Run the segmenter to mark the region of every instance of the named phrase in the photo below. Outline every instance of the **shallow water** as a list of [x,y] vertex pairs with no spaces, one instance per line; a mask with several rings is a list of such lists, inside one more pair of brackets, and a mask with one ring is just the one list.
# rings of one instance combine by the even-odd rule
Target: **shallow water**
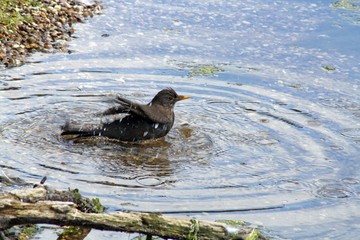
[[[171,3],[164,1],[107,1],[103,14],[77,26],[76,37],[69,45],[70,53],[34,54],[23,67],[0,71],[0,140],[0,164],[3,174],[21,178],[29,182],[39,182],[44,175],[48,177],[47,184],[58,189],[79,188],[85,196],[99,197],[109,211],[120,210],[160,211],[205,219],[242,219],[262,226],[273,235],[283,238],[300,239],[354,239],[359,235],[360,211],[360,158],[360,100],[359,89],[360,71],[359,26],[355,22],[357,11],[331,8],[330,1],[317,1],[311,4],[305,1],[231,1],[216,0],[203,3],[196,1],[178,1]],[[68,120],[95,125],[103,120],[94,115],[114,105],[112,100],[116,94],[141,102],[148,102],[160,89],[172,86],[180,94],[190,95],[191,99],[177,103],[175,126],[165,139],[145,144],[124,144],[103,139],[78,143],[62,139],[59,135],[61,126]],[[93,231],[88,238],[118,239],[119,234]],[[205,215],[198,211],[209,211]]]

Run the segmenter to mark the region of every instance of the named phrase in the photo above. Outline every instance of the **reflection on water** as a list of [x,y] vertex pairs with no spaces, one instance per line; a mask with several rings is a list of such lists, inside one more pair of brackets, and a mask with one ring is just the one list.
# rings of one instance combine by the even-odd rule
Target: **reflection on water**
[[[338,20],[327,4],[311,4],[299,2],[225,1],[218,0],[211,3],[191,1],[168,3],[157,1],[140,4],[126,1],[122,3],[111,2],[103,15],[93,19],[91,23],[78,26],[78,38],[72,42],[73,53],[37,54],[28,65],[0,72],[0,167],[5,174],[36,183],[44,176],[48,177],[47,184],[60,188],[79,188],[86,195],[99,197],[109,210],[126,209],[147,211],[190,212],[202,219],[242,219],[259,224],[291,238],[314,239],[338,236],[351,239],[356,231],[347,231],[356,227],[360,207],[357,200],[360,191],[359,132],[360,101],[358,92],[359,52],[354,51],[350,57],[335,42],[332,51],[325,51],[305,41],[321,38],[321,24],[336,24]],[[72,121],[88,124],[100,124],[103,120],[96,115],[112,106],[115,94],[146,103],[160,90],[172,86],[177,92],[192,97],[186,102],[177,104],[175,108],[175,126],[165,138],[140,144],[128,144],[103,138],[80,140],[63,139],[60,135],[60,127],[71,117]],[[337,71],[324,71],[321,66],[333,66]],[[326,33],[330,39],[340,31]],[[328,226],[338,226],[335,233]],[[210,213],[201,215],[199,209]]]

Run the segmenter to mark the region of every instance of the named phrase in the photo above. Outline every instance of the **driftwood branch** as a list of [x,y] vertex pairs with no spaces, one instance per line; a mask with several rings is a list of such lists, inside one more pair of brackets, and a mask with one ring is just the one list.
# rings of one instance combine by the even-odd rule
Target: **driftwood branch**
[[[67,225],[80,226],[103,230],[144,233],[145,234],[174,239],[245,239],[254,233],[254,229],[247,226],[242,226],[230,227],[223,223],[174,218],[152,213],[128,212],[104,213],[98,213],[91,200],[80,196],[77,191],[59,191],[53,190],[41,185],[34,188],[23,189],[0,194],[0,230],[7,229],[15,225],[26,224],[44,224]],[[264,239],[260,234],[257,239]]]

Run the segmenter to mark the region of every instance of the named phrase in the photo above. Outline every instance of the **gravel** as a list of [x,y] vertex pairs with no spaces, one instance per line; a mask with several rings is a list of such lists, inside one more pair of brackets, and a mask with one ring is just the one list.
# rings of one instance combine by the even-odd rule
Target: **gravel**
[[22,22],[16,26],[12,26],[0,25],[0,67],[15,67],[24,64],[27,56],[32,53],[39,51],[44,52],[63,51],[67,51],[67,41],[71,40],[72,35],[74,32],[73,23],[82,22],[88,18],[100,13],[102,8],[99,2],[95,2],[91,4],[87,4],[74,0],[40,0],[41,3],[37,6],[24,6],[20,9],[16,9],[22,16],[26,16]]

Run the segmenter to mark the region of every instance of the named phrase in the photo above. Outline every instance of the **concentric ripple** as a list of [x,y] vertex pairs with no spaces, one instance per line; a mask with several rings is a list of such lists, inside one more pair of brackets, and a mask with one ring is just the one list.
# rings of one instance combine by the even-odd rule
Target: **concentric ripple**
[[[174,69],[164,67],[161,75],[152,71],[136,74],[120,68],[84,72],[83,70],[67,69],[39,74],[31,74],[31,67],[25,75],[27,82],[21,80],[22,89],[15,86],[4,90],[2,105],[8,113],[2,120],[1,139],[9,145],[16,147],[6,154],[13,156],[3,164],[8,172],[36,181],[46,174],[49,184],[66,188],[70,185],[82,189],[83,193],[102,197],[109,208],[118,209],[120,202],[124,209],[129,205],[131,210],[197,213],[199,209],[210,212],[257,211],[253,209],[281,209],[284,202],[295,207],[312,198],[327,199],[356,197],[359,181],[350,186],[341,182],[319,183],[317,179],[341,179],[341,161],[346,160],[350,166],[356,159],[348,155],[357,151],[358,129],[351,126],[352,115],[345,116],[343,111],[355,111],[347,105],[325,106],[322,99],[311,103],[292,89],[291,96],[285,87],[277,86],[275,91],[259,85],[237,84],[247,77],[241,72],[235,72],[231,66],[215,78],[189,78],[171,75]],[[113,99],[116,94],[147,103],[158,90],[169,86],[173,87],[178,93],[190,95],[192,99],[179,103],[176,107],[176,122],[174,127],[164,139],[141,144],[130,144],[104,139],[80,141],[69,141],[60,137],[60,127],[68,119],[86,124],[99,124],[103,120],[95,115],[113,105]],[[238,75],[236,79],[226,78],[226,70]],[[355,170],[349,177],[357,178]],[[4,106],[11,104],[11,109]]]
[[[344,116],[338,118],[334,117],[333,106],[326,110],[321,99],[318,105],[301,98],[294,92],[291,96],[280,87],[275,91],[259,86],[241,85],[236,83],[247,76],[239,72],[231,72],[238,75],[237,80],[223,78],[219,75],[219,80],[202,78],[193,79],[166,75],[167,70],[171,75],[172,69],[162,70],[164,75],[123,73],[121,69],[110,69],[93,71],[85,77],[83,70],[65,69],[53,72],[49,68],[45,74],[31,74],[31,85],[36,82],[37,88],[30,89],[25,82],[21,82],[25,91],[7,89],[8,101],[14,102],[13,115],[4,121],[1,133],[3,139],[19,146],[32,147],[32,155],[38,161],[23,163],[41,175],[55,174],[54,178],[65,182],[69,179],[75,179],[71,183],[93,191],[84,184],[99,185],[95,194],[110,194],[107,190],[111,187],[111,192],[130,192],[140,188],[146,192],[147,200],[138,195],[132,196],[131,201],[138,202],[139,209],[147,208],[161,199],[164,209],[170,210],[166,199],[179,198],[178,204],[186,206],[190,196],[195,203],[197,199],[214,210],[213,202],[220,193],[223,200],[237,203],[227,207],[229,211],[237,205],[248,206],[252,204],[252,197],[243,197],[261,194],[271,195],[278,191],[303,191],[315,196],[354,196],[354,192],[349,195],[346,186],[341,190],[342,185],[319,186],[313,183],[318,175],[329,178],[336,178],[339,167],[339,160],[345,152],[356,151],[347,138],[357,138],[357,131],[352,128],[344,128],[339,132],[331,127],[335,125],[344,126]],[[192,99],[179,103],[176,107],[176,122],[174,127],[165,139],[143,144],[125,144],[104,139],[83,141],[68,141],[59,137],[60,127],[67,119],[88,124],[99,124],[102,120],[95,114],[115,104],[111,100],[117,94],[143,102],[148,102],[157,91],[169,85],[169,78],[174,89],[182,94],[190,95]],[[41,89],[42,82],[60,82],[63,77],[69,80],[65,83]],[[115,205],[115,201],[130,201],[126,194],[117,196],[108,200]],[[212,191],[204,192],[200,189],[217,189],[216,194]],[[260,203],[267,207],[269,198]],[[335,145],[337,158],[333,157]],[[276,200],[273,204],[282,204]],[[230,66],[228,71],[235,69]],[[190,212],[192,207],[186,207]],[[144,89],[141,93],[137,89]]]

